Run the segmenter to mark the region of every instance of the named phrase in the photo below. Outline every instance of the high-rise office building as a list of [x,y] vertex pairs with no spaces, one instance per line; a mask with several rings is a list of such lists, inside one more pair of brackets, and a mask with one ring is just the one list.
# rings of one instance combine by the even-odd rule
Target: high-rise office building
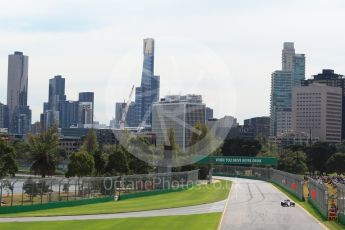
[[252,127],[254,132],[254,137],[261,138],[268,138],[270,133],[270,117],[262,116],[264,117],[256,117],[244,120],[244,126],[248,127]]
[[205,124],[206,122],[205,105],[202,101],[201,95],[187,95],[183,96],[179,95],[170,95],[172,96],[167,96],[160,101],[153,104],[152,127],[152,132],[156,134],[156,143],[158,147],[168,143],[168,130],[173,128],[175,135],[176,143],[180,146],[181,150],[186,151],[187,147],[190,146],[190,143],[193,131],[193,127],[198,123]]
[[297,86],[301,85],[301,81],[305,79],[305,55],[303,54],[296,54],[295,52],[294,43],[292,42],[286,42],[283,44],[282,57],[282,70],[284,71],[288,71],[292,72],[292,82],[293,86]]
[[49,80],[49,89],[48,106],[50,110],[57,111],[59,110],[59,103],[60,101],[64,101],[66,100],[65,89],[65,79],[60,75],[58,75],[53,78]]
[[284,42],[283,46],[282,55],[282,70],[285,71],[292,71],[293,69],[293,61],[295,53],[294,43],[292,42]]
[[144,58],[143,63],[143,67],[141,79],[141,85],[135,88],[135,103],[130,105],[128,113],[126,120],[127,125],[132,126],[151,126],[152,118],[152,103],[159,101],[160,76],[154,75],[154,51],[155,47],[154,43],[154,39],[148,38],[144,39],[143,46],[143,52]]
[[13,110],[12,123],[12,128],[11,133],[16,134],[24,135],[30,132],[31,126],[31,111],[29,107],[28,106],[20,105],[18,106],[16,106],[14,112]]
[[285,132],[291,130],[291,100],[292,86],[301,86],[301,81],[305,79],[305,54],[296,54],[295,52],[294,43],[290,42],[285,42],[283,46],[282,55],[282,70],[278,70],[273,72],[271,78],[271,86],[270,109],[270,135],[275,136],[280,133]]
[[137,108],[135,102],[131,102],[129,106],[126,118],[126,126],[130,127],[134,127],[138,126],[138,120],[136,115],[137,110],[136,110]]
[[78,122],[79,110],[79,102],[77,101],[62,101],[60,102],[59,115],[59,127],[64,128],[68,128],[72,126],[77,126]]
[[91,102],[79,102],[78,117],[78,125],[84,126],[85,125],[92,125],[93,123],[93,103]]
[[58,127],[60,127],[59,111],[55,110],[53,110],[47,109],[49,110],[45,110],[40,116],[41,130],[43,130],[45,131],[54,125],[55,125]]
[[[138,97],[142,97],[138,100],[138,106],[142,107],[138,111],[140,114],[140,121],[145,123],[147,125],[151,125],[152,115],[152,104],[158,101],[159,97],[160,77],[154,75],[154,49],[155,47],[153,38],[148,38],[144,39],[143,48],[143,56],[144,54],[143,66],[140,89],[138,89]],[[142,105],[139,105],[140,101]]]
[[294,66],[293,67],[293,78],[292,82],[293,86],[300,86],[302,81],[305,79],[305,55],[303,54],[295,54],[293,61]]
[[271,82],[271,91],[270,120],[271,118],[270,125],[270,132],[272,136],[276,136],[275,135],[291,129],[291,85],[292,75],[291,71],[276,71],[272,73]]
[[94,92],[80,92],[79,95],[79,102],[87,102],[92,103],[92,112],[91,123],[89,124],[92,124],[94,120]]
[[[14,127],[13,121],[18,119],[13,118],[15,110],[19,106],[24,106],[17,109],[17,115],[19,111],[23,111],[29,108],[24,109],[24,107],[27,106],[28,82],[28,56],[23,55],[23,53],[17,51],[12,54],[8,56],[8,74],[7,97],[7,104],[9,112],[9,124],[10,132],[14,132],[18,131]],[[25,119],[25,122],[30,122],[30,124],[22,124],[25,126],[31,125],[31,120]],[[31,119],[31,114],[29,118]]]
[[8,130],[9,122],[9,117],[8,110],[8,106],[1,103],[0,104],[0,128],[7,128]]
[[309,79],[302,81],[302,86],[307,86],[314,83],[324,84],[330,86],[336,87],[340,87],[342,90],[342,124],[341,128],[342,132],[342,139],[345,139],[345,78],[343,75],[337,74],[333,70],[329,69],[323,69],[321,74],[314,75],[312,79]]
[[60,123],[60,103],[66,101],[65,88],[65,80],[61,75],[57,75],[53,77],[55,78],[49,79],[48,101],[49,102],[44,102],[43,107],[43,112],[40,117],[41,127],[42,130],[46,130],[54,125],[58,126],[56,127],[61,127]]
[[210,119],[213,119],[213,109],[209,107],[206,107],[206,121]]
[[333,87],[322,84],[311,84],[307,86],[297,87],[293,87],[292,106],[292,126],[294,131],[301,132],[310,133],[312,137],[318,137],[320,141],[323,141],[331,143],[340,143],[341,141],[342,106],[342,89],[339,87]]
[[[126,103],[124,102],[120,102],[115,104],[115,128],[119,128],[120,126],[120,122],[122,118],[122,115],[126,106]],[[129,126],[127,124],[127,120],[126,118],[126,122],[125,126]],[[127,113],[127,118],[128,116],[128,111]]]

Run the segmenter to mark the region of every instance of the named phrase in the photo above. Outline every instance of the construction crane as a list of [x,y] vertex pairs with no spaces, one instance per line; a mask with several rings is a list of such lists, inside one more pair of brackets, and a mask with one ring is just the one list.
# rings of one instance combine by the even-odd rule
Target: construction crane
[[123,110],[122,111],[122,115],[120,120],[119,123],[120,130],[124,130],[125,128],[126,117],[128,112],[129,106],[131,102],[131,100],[134,90],[134,85],[133,85],[131,90],[127,101],[125,101],[125,106]]

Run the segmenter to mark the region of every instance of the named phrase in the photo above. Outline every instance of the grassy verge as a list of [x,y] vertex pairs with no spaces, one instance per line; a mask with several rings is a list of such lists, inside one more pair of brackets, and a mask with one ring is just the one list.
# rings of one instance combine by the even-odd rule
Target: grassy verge
[[0,217],[38,216],[52,216],[75,215],[98,214],[117,213],[138,211],[153,210],[168,208],[173,208],[210,203],[223,200],[227,198],[230,189],[231,183],[230,181],[222,181],[212,184],[195,186],[190,189],[176,192],[130,199],[116,202],[109,202],[86,205],[51,209],[36,211],[11,214],[2,214]]
[[39,222],[11,223],[0,223],[0,230],[14,230],[21,229],[32,230],[41,229],[50,230],[73,229],[93,230],[98,229],[104,230],[108,229],[127,230],[134,229],[139,230],[143,229],[158,230],[164,229],[197,230],[201,229],[208,230],[215,230],[221,215],[221,213],[213,213],[209,214],[203,214],[180,216],[133,218],[127,218],[103,220],[94,220],[72,221]]
[[301,206],[309,213],[313,216],[319,221],[327,227],[328,229],[333,230],[341,230],[345,229],[345,226],[341,224],[334,221],[329,221],[324,219],[317,209],[314,208],[311,204],[306,201],[301,201],[292,194],[280,186],[276,184],[273,184],[275,187],[281,191],[291,199]]

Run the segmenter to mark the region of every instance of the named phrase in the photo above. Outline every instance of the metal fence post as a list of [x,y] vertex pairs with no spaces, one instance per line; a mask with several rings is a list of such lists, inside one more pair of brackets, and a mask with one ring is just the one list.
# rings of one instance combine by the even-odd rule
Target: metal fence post
[[0,208],[2,205],[2,197],[3,187],[3,183],[4,182],[0,181]]

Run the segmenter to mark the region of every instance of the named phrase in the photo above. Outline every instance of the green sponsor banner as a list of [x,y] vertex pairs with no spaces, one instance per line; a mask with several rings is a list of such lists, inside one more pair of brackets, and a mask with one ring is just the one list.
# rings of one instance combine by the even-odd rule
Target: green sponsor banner
[[256,157],[236,156],[207,156],[209,157],[196,156],[194,160],[198,162],[196,163],[205,164],[228,165],[271,165],[275,166],[279,163],[276,157]]

